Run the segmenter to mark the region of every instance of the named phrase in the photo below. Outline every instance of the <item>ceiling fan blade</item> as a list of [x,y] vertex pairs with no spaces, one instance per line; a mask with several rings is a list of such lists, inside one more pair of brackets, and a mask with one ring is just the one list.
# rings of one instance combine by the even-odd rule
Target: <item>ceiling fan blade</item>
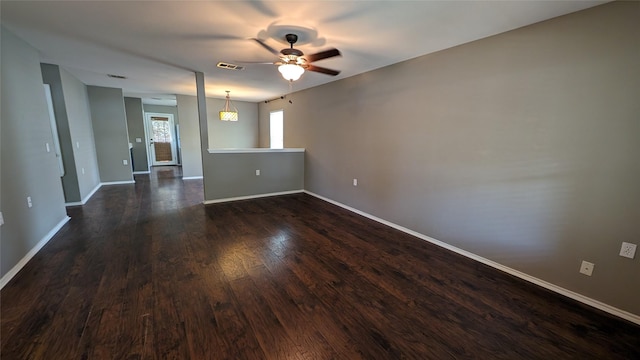
[[306,70],[311,71],[317,72],[333,76],[339,75],[340,71],[311,65],[307,65]]
[[273,54],[277,56],[280,55],[280,52],[271,47],[261,40],[256,38],[252,38],[252,40],[256,41],[259,44],[264,48]]
[[334,48],[328,50],[313,54],[309,55],[305,55],[303,56],[307,61],[309,63],[328,58],[341,55],[340,51]]

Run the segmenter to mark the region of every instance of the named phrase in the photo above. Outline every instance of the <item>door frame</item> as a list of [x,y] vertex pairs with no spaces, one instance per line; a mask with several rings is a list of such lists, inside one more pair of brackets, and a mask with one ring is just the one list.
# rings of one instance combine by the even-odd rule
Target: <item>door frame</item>
[[[61,178],[65,176],[65,170],[64,163],[57,126],[57,121],[53,105],[53,101],[52,97],[51,88],[49,84],[43,84],[49,115],[49,120],[53,141],[53,146],[59,169],[60,176]],[[47,142],[47,151],[50,151],[49,145]]]
[[[147,150],[148,158],[148,166],[177,165],[177,138],[175,126],[174,117],[172,113],[167,113],[145,112],[145,121],[144,125],[145,133],[145,139]],[[172,161],[168,162],[155,163],[155,149],[151,143],[151,137],[152,133],[151,128],[151,118],[155,116],[156,117],[167,117],[169,120],[169,124],[172,138],[171,147],[172,157]]]

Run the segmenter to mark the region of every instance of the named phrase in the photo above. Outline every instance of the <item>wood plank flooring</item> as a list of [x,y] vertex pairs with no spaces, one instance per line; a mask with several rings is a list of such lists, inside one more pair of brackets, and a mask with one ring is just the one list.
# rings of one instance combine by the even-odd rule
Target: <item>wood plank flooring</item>
[[136,176],[136,184],[102,187],[85,206],[68,209],[71,220],[1,292],[1,359],[13,359],[640,359],[640,327],[613,317],[307,195],[301,194],[203,206],[201,181],[180,179],[179,167],[155,168],[151,175]]

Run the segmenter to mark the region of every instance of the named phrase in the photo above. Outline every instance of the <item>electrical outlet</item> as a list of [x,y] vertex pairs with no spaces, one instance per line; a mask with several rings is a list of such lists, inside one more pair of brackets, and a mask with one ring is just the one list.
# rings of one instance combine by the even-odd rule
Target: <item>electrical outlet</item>
[[358,184],[358,180],[354,178],[353,181],[353,186],[357,186]]
[[623,257],[626,257],[632,259],[636,256],[635,255],[637,245],[631,243],[623,242],[621,248],[619,255]]
[[595,264],[583,260],[580,269],[580,273],[585,274],[583,275],[591,276],[595,266]]
[[258,168],[255,172],[256,177],[257,176],[260,176],[261,172]]
[[27,204],[30,209],[33,206],[31,197],[29,195],[27,198]]

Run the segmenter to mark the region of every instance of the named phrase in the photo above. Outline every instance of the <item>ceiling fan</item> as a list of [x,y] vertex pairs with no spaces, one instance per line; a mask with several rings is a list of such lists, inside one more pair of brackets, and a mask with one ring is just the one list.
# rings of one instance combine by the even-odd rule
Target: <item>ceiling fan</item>
[[286,34],[285,39],[290,44],[290,48],[283,49],[279,52],[261,40],[256,38],[251,39],[273,54],[279,57],[279,60],[273,63],[278,66],[279,71],[286,80],[293,81],[298,80],[305,70],[317,72],[333,76],[339,75],[340,71],[312,65],[311,63],[321,60],[341,55],[340,51],[334,48],[310,55],[306,55],[301,51],[292,47],[297,41],[299,37],[295,34]]

